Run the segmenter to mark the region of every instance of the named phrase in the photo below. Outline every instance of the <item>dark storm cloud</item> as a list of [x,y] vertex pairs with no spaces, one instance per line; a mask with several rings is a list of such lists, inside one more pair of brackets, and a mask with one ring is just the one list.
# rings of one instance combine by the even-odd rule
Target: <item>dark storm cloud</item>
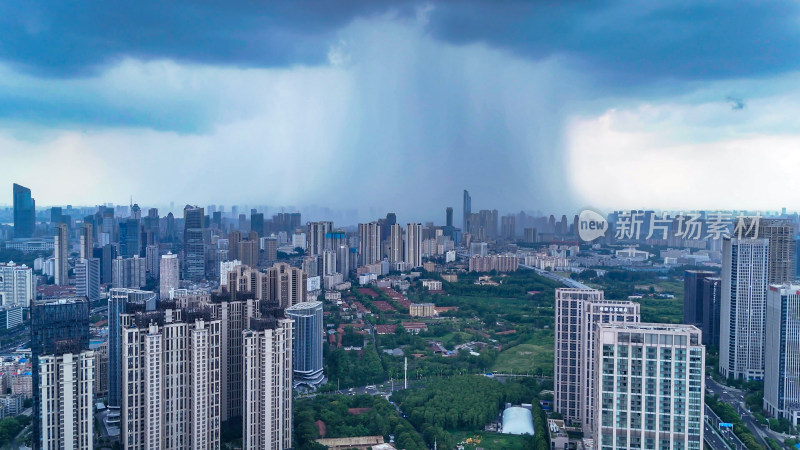
[[[329,35],[356,17],[365,17],[387,11],[387,2],[325,1],[133,1],[96,0],[79,2],[67,1],[4,1],[0,2],[0,58],[15,63],[27,71],[44,76],[77,76],[94,74],[98,69],[123,57],[133,57],[142,59],[167,58],[183,62],[245,66],[271,67],[298,64],[315,64],[324,61],[330,44]],[[392,10],[402,12],[402,8],[392,6]]]
[[[708,2],[482,1],[434,2],[429,25],[431,32],[439,38],[456,44],[482,42],[534,59],[563,54],[573,55],[585,70],[613,85],[665,79],[693,80],[766,75],[797,69],[800,59],[797,2]],[[127,56],[144,59],[163,58],[208,64],[266,67],[323,63],[335,32],[353,20],[391,12],[407,17],[424,4],[371,1],[104,1],[0,1],[0,59],[12,61],[28,71],[51,76],[71,76],[91,74],[104,65]]]
[[624,86],[632,82],[645,82],[665,79],[678,80],[705,80],[770,75],[797,69],[800,65],[800,29],[797,25],[799,3],[795,2],[767,2],[685,1],[661,2],[522,2],[467,1],[437,4],[437,13],[431,16],[431,27],[439,38],[456,43],[484,42],[492,46],[505,48],[528,58],[541,58],[557,54],[571,55],[602,82]]

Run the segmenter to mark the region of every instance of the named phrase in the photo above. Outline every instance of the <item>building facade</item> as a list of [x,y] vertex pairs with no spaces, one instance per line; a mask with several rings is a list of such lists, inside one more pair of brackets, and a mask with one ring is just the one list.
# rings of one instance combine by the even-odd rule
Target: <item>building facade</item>
[[749,380],[762,380],[764,375],[764,346],[769,244],[768,239],[749,239],[725,238],[723,244],[722,291],[720,309],[720,372],[724,377]]
[[249,329],[243,332],[244,355],[243,362],[244,379],[243,432],[243,450],[260,450],[265,449],[280,450],[292,448],[292,416],[293,396],[292,376],[293,372],[292,353],[293,321],[279,312],[274,312],[259,319],[252,319]]
[[159,292],[160,298],[165,299],[169,298],[169,294],[170,290],[180,288],[180,272],[179,261],[177,255],[170,252],[166,254],[161,256],[159,274]]
[[597,372],[595,365],[595,350],[596,332],[598,324],[615,322],[628,323],[638,323],[640,319],[640,305],[634,302],[627,301],[605,300],[603,291],[588,289],[561,288],[556,290],[555,367],[554,398],[556,411],[561,413],[567,422],[581,424],[587,434],[592,432],[594,423],[594,383]]
[[94,352],[79,347],[65,351],[39,356],[39,371],[40,381],[39,385],[41,428],[41,449],[93,449],[94,431],[94,385],[95,379]]
[[689,325],[610,323],[598,325],[595,358],[598,374],[595,380],[595,423],[594,432],[595,448],[602,450],[631,449],[674,449],[701,450],[703,446],[704,420],[704,385],[705,349],[701,343],[701,330]]
[[121,440],[124,448],[134,450],[204,448],[220,448],[221,405],[220,382],[221,359],[220,354],[220,321],[211,320],[208,313],[166,309],[157,311],[123,314],[122,348],[126,363],[122,370]]
[[765,352],[764,407],[771,417],[788,419],[796,425],[800,416],[800,285],[784,284],[786,285],[771,285],[767,295]]
[[294,386],[304,386],[314,388],[324,381],[323,365],[323,341],[324,337],[323,308],[322,302],[315,301],[294,304],[285,311],[286,316],[294,321],[293,363],[294,379]]
[[29,307],[36,294],[35,285],[35,280],[32,268],[22,265],[17,265],[12,261],[7,264],[0,264],[0,306],[7,307],[18,306]]

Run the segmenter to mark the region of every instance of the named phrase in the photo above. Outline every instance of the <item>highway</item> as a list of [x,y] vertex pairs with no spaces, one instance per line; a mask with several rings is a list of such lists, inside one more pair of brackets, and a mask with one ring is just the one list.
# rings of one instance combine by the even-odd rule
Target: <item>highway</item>
[[523,264],[519,264],[519,268],[520,267],[531,270],[544,277],[561,283],[568,287],[572,288],[585,289],[590,289],[590,287],[570,278],[561,276],[545,270],[540,269],[530,266]]

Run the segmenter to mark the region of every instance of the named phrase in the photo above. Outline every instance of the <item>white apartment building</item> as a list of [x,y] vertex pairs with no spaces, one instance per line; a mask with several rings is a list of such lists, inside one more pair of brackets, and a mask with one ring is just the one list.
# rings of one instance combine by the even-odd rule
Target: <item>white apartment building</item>
[[595,427],[594,434],[595,448],[601,450],[636,449],[676,449],[699,450],[703,448],[704,417],[704,384],[705,348],[701,343],[701,331],[694,326],[684,325],[633,323],[598,324],[595,363],[599,371],[595,381]]
[[41,426],[41,442],[44,449],[74,449],[89,450],[93,449],[94,429],[94,405],[93,398],[95,378],[94,351],[85,350],[77,354],[67,353],[59,355],[44,355],[39,357],[39,378]]
[[122,315],[122,351],[124,356],[122,373],[121,442],[126,449],[152,450],[161,449],[220,448],[221,357],[220,320],[210,320],[210,313],[186,313],[184,318],[184,310],[168,310]]
[[750,380],[761,380],[764,376],[764,349],[768,268],[769,244],[768,239],[732,238],[725,238],[723,242],[722,286],[720,312],[720,346],[719,363],[720,373],[725,377]]
[[596,377],[595,352],[596,331],[599,324],[616,322],[627,323],[638,323],[640,319],[640,307],[638,303],[628,301],[606,300],[603,291],[591,289],[561,288],[556,290],[555,353],[555,377],[554,392],[555,410],[563,414],[565,421],[582,425],[587,436],[592,433],[594,422],[594,382]]
[[789,419],[795,426],[800,418],[800,319],[800,285],[771,285],[767,295],[765,353],[764,408],[772,417]]
[[244,350],[243,367],[245,377],[244,390],[243,433],[243,450],[260,450],[264,449],[279,450],[291,448],[292,444],[292,381],[293,373],[292,352],[293,320],[278,316],[251,320],[250,328],[243,333]]

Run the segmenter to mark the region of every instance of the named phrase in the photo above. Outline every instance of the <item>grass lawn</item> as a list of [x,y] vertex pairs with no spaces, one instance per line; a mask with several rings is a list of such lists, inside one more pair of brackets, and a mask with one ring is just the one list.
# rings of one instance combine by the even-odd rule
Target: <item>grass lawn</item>
[[463,432],[457,431],[451,433],[458,442],[463,442],[470,438],[472,439],[472,443],[465,443],[465,449],[470,450],[481,448],[488,450],[523,450],[529,448],[530,443],[527,441],[525,436],[520,436],[481,431],[479,432]]
[[519,345],[503,350],[497,358],[492,369],[494,372],[509,373],[536,373],[540,370],[543,375],[552,376],[554,371],[554,344],[552,332],[548,330],[541,330],[539,336]]

